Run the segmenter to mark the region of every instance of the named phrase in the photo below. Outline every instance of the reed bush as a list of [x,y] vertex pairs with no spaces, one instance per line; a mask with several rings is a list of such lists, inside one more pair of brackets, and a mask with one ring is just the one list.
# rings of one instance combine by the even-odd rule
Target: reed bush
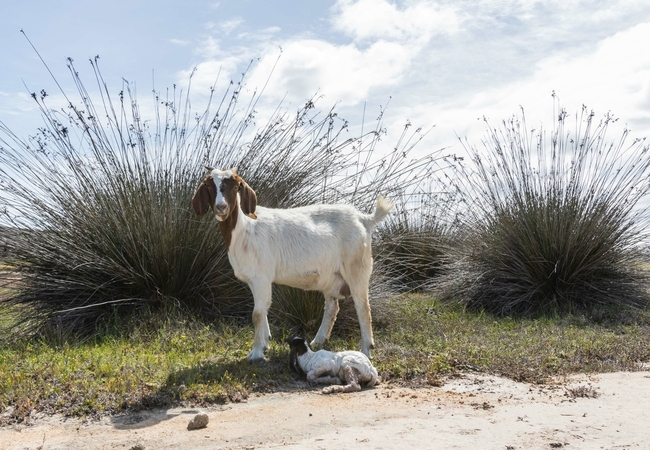
[[449,196],[444,192],[436,192],[436,186],[431,180],[427,180],[425,190],[420,190],[419,195],[397,199],[395,212],[388,217],[385,224],[377,231],[377,240],[382,249],[376,259],[376,263],[381,266],[385,265],[391,268],[390,282],[394,290],[401,292],[421,292],[433,289],[445,265],[445,256],[454,232],[453,225],[449,219],[454,205],[449,203]]
[[[650,160],[645,140],[637,139],[627,144],[627,129],[618,140],[611,142],[606,139],[607,128],[617,119],[608,114],[598,122],[593,112],[584,109],[573,117],[560,108],[552,132],[527,129],[524,115],[503,122],[500,128],[489,128],[481,149],[463,141],[473,164],[456,165],[456,174],[450,178],[462,208],[459,214],[459,231],[451,250],[448,272],[441,286],[446,295],[459,298],[466,304],[497,313],[533,314],[543,312],[583,310],[599,305],[627,305],[638,307],[647,306],[649,281],[647,259],[642,251],[647,238],[648,216],[648,190],[650,186]],[[571,129],[572,118],[576,125]]]

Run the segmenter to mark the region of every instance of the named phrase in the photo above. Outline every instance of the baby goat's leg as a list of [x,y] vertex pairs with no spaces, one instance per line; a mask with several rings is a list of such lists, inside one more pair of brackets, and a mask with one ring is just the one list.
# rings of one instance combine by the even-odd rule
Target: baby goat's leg
[[313,347],[316,346],[322,346],[329,338],[339,310],[339,303],[338,299],[330,295],[325,294],[325,299],[323,319],[319,329],[316,335],[310,345]]
[[329,366],[321,366],[320,368],[316,368],[307,373],[307,379],[310,383],[315,384],[341,384],[342,380],[337,376],[336,376]]
[[334,385],[338,385],[342,384],[342,380],[337,376],[325,375],[326,376],[322,376],[315,378],[314,378],[309,381],[313,384],[321,384]]
[[338,385],[329,386],[322,389],[322,394],[339,393],[346,393],[360,391],[361,387],[359,381],[359,372],[351,366],[345,366],[343,369],[344,382],[348,384],[342,386]]
[[251,361],[258,361],[264,359],[264,351],[268,348],[271,337],[270,329],[267,316],[272,300],[272,286],[271,282],[263,279],[253,281],[249,284],[254,297],[254,308],[252,317],[255,330],[253,348],[246,358]]

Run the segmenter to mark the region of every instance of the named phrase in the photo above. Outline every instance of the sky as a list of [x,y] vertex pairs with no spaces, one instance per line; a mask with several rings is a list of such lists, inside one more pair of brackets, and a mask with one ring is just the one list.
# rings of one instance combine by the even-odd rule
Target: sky
[[152,88],[160,90],[173,85],[186,86],[191,72],[196,68],[192,83],[193,105],[200,105],[219,74],[218,90],[231,79],[238,79],[252,60],[246,83],[252,89],[266,85],[260,109],[270,111],[282,101],[287,109],[299,107],[315,94],[320,95],[319,106],[326,110],[334,104],[353,127],[374,120],[385,108],[386,146],[397,140],[405,122],[430,131],[417,148],[417,153],[432,153],[441,148],[460,151],[459,136],[477,144],[485,133],[484,116],[494,126],[524,109],[529,128],[552,127],[555,97],[571,114],[579,112],[583,104],[600,116],[611,111],[619,120],[616,126],[630,128],[632,137],[650,136],[650,3],[646,0],[555,0],[541,1],[519,0],[404,0],[221,0],[113,0],[109,2],[26,0],[0,3],[0,119],[22,137],[34,132],[43,122],[29,93],[44,89],[51,95],[50,105],[65,105],[50,75],[20,30],[24,31],[67,93],[75,90],[65,64],[69,56],[89,86],[93,80],[88,59],[99,55],[103,76],[114,93],[121,91],[123,78],[136,85],[139,99],[149,99]]

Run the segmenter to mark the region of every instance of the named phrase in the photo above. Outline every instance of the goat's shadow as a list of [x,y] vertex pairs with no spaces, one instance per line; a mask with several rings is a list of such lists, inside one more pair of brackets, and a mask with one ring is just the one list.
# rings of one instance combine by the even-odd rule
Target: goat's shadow
[[[186,386],[199,384],[208,385],[222,381],[230,375],[235,379],[245,379],[252,387],[252,392],[287,392],[319,389],[291,372],[288,366],[288,354],[281,354],[270,357],[261,364],[254,364],[245,359],[234,362],[222,363],[208,359],[189,367],[182,368],[169,374],[165,382],[142,397],[136,402],[128,405],[127,412],[110,417],[111,425],[118,429],[139,429],[146,428],[182,415],[187,415],[188,421],[200,412],[199,408],[190,407],[182,409],[187,399],[183,394],[187,390]],[[200,399],[198,403],[203,403],[202,410],[207,406],[212,410],[225,410],[233,408],[233,404],[245,401],[245,395],[235,392],[217,394]],[[247,378],[246,374],[251,373],[251,367],[259,367],[260,377],[254,381]]]

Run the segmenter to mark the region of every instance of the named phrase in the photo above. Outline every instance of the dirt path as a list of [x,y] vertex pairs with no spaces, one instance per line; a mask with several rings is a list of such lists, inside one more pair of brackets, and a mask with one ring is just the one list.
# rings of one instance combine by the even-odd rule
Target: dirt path
[[[534,386],[489,376],[467,375],[448,381],[443,387],[410,389],[388,384],[356,394],[325,396],[313,391],[268,394],[249,398],[247,402],[206,410],[173,409],[152,411],[106,418],[99,422],[84,425],[79,421],[54,417],[38,419],[33,426],[0,429],[0,449],[131,449],[140,443],[142,449],[264,449],[280,447],[291,449],[492,449],[650,449],[650,371],[575,377],[565,383],[554,386]],[[206,428],[188,432],[187,423],[199,412],[207,413],[210,420]]]

